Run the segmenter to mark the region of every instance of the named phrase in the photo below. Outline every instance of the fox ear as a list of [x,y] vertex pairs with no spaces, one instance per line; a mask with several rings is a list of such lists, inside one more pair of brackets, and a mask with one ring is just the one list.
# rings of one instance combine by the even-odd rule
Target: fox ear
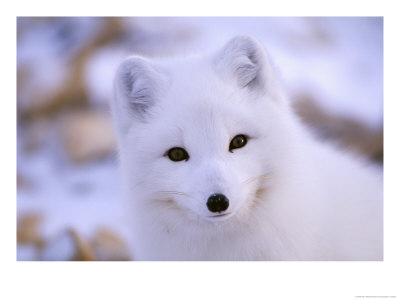
[[272,73],[272,69],[269,63],[266,53],[260,44],[254,39],[248,36],[237,36],[228,42],[222,50],[217,56],[215,60],[217,71],[226,76],[227,75],[236,79],[238,85],[242,88],[265,90],[267,84],[269,79],[269,73]]
[[115,98],[111,105],[115,117],[122,126],[126,128],[131,123],[132,119],[137,119],[141,121],[144,121],[149,113],[150,108],[153,106],[159,95],[161,83],[164,75],[152,65],[151,62],[144,58],[136,56],[132,56],[127,58],[122,62],[117,71],[114,84],[115,92]]

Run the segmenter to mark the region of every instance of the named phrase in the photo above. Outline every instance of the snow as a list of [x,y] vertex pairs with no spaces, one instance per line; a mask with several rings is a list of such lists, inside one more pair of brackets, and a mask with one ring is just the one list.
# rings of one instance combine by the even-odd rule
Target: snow
[[17,206],[19,215],[28,212],[41,212],[45,215],[43,234],[48,239],[67,228],[79,228],[80,233],[86,236],[92,235],[96,229],[105,226],[116,229],[123,234],[125,228],[123,222],[124,217],[121,208],[121,195],[119,183],[119,176],[115,160],[96,162],[79,166],[57,166],[56,162],[43,153],[18,162],[23,168],[27,177],[35,179],[34,189],[26,191],[20,188],[17,193]]
[[[137,18],[125,20],[125,25],[132,28],[132,34],[140,30],[134,41],[146,43],[146,33],[154,39],[147,46],[161,53],[165,51],[176,55],[193,52],[211,51],[221,46],[229,39],[238,34],[251,34],[264,45],[277,66],[285,85],[291,94],[307,92],[333,113],[351,116],[362,120],[372,127],[381,127],[383,116],[383,18],[246,18],[191,18]],[[79,165],[74,165],[60,158],[61,152],[49,142],[36,152],[28,155],[22,150],[24,134],[19,134],[18,139],[18,171],[34,184],[32,189],[19,188],[17,192],[17,213],[21,215],[37,211],[44,214],[43,233],[45,238],[50,239],[69,227],[76,228],[81,235],[90,236],[100,227],[108,226],[125,239],[129,235],[125,220],[126,215],[123,209],[119,174],[115,157]],[[18,40],[18,63],[30,63],[38,73],[37,80],[48,85],[60,85],[66,60],[59,61],[60,49],[71,46],[69,53],[76,51],[96,29],[97,19],[76,18],[76,26],[82,34],[73,35],[69,44],[52,43],[56,28],[38,27],[23,40]],[[105,46],[96,50],[88,62],[85,75],[85,82],[88,88],[91,106],[105,109],[112,96],[112,81],[116,67],[122,58],[129,54],[122,44]],[[27,246],[18,246],[17,260],[28,260],[34,257],[32,250]],[[167,40],[172,35],[173,41],[182,41],[178,44]],[[182,33],[183,39],[175,32]]]
[[88,87],[90,98],[89,100],[94,107],[104,107],[108,105],[108,101],[112,98],[113,80],[117,67],[122,60],[129,55],[128,51],[112,46],[100,48],[89,58],[85,71],[85,82],[87,87]]

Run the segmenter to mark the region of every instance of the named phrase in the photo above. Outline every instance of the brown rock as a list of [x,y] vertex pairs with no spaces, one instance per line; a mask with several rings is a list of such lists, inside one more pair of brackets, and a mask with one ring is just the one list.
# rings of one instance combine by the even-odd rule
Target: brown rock
[[63,141],[67,154],[72,161],[76,163],[81,163],[96,159],[105,157],[113,153],[115,149],[115,139],[111,119],[109,115],[90,111],[89,111],[71,113],[64,121],[62,125],[62,135]]
[[17,189],[31,190],[33,189],[33,185],[32,182],[23,175],[22,175],[19,173],[17,173]]
[[316,101],[311,96],[306,94],[302,94],[295,97],[297,101],[294,102],[294,109],[303,121],[315,131],[319,137],[329,140],[334,140],[345,149],[355,152],[378,162],[382,162],[383,158],[383,130],[382,128],[374,130],[365,125],[364,123],[358,120],[344,116],[335,115],[328,112],[318,105]]
[[41,260],[50,261],[91,261],[95,260],[95,255],[93,250],[91,246],[87,240],[73,229],[69,229],[64,231],[47,241],[42,248],[41,255],[40,254]]
[[106,261],[122,261],[131,260],[130,252],[127,246],[124,241],[113,232],[104,228],[97,231],[93,239],[92,245],[96,254],[97,260]]
[[[66,108],[88,107],[88,94],[84,79],[86,64],[89,58],[95,50],[104,45],[109,44],[124,35],[125,29],[119,18],[101,18],[101,28],[96,35],[87,41],[69,62],[63,57],[60,58],[64,64],[69,66],[64,68],[65,75],[61,82],[55,87],[45,82],[37,82],[37,75],[33,69],[28,65],[18,65],[17,76],[18,96],[17,94],[19,116],[23,120],[52,115]],[[30,29],[24,28],[23,30],[19,30],[19,34]],[[44,23],[50,20],[45,18],[40,18]],[[62,63],[57,66],[62,68]]]
[[39,213],[31,213],[27,214],[18,217],[17,226],[17,242],[20,244],[32,244],[36,247],[41,247],[43,244],[43,239],[41,235],[40,229],[40,225],[44,217]]
[[17,100],[19,119],[26,120],[50,116],[66,107],[82,107],[87,106],[87,93],[86,88],[82,79],[81,68],[73,64],[63,70],[65,78],[60,78],[58,82],[54,83],[50,86],[47,82],[43,82],[39,81],[35,78],[36,74],[36,70],[30,70],[28,66],[22,66],[18,68],[17,75],[17,85],[18,87]]
[[69,231],[75,242],[76,247],[76,251],[75,255],[72,260],[83,261],[92,261],[96,260],[95,254],[93,249],[89,242],[75,231],[71,229]]

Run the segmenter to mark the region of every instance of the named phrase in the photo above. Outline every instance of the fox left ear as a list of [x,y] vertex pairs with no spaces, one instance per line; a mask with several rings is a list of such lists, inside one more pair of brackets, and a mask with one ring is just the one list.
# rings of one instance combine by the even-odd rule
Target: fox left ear
[[254,90],[267,91],[269,85],[275,81],[272,67],[269,61],[268,57],[263,48],[256,40],[249,36],[238,36],[229,41],[215,59],[215,64],[218,72],[225,76],[234,77],[241,88],[248,88]]
[[161,91],[166,78],[164,73],[160,70],[149,60],[145,58],[137,56],[132,56],[125,59],[120,65],[116,73],[114,84],[115,95],[113,101],[111,101],[111,106],[114,118],[121,129],[126,132],[134,120],[141,122],[145,122],[151,114],[152,107],[159,101]]

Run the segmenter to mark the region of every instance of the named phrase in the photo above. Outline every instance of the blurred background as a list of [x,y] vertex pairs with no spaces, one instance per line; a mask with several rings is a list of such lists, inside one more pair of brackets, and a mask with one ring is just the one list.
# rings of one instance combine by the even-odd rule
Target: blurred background
[[114,138],[108,104],[112,96],[112,85],[115,69],[123,58],[134,53],[150,56],[165,56],[216,50],[237,34],[251,34],[264,45],[278,68],[283,82],[292,100],[296,111],[316,134],[382,166],[383,160],[383,19],[374,17],[350,18],[284,18],[280,17],[166,18],[118,18],[54,17],[42,18],[18,17],[17,23],[17,260],[130,260],[128,246]]

